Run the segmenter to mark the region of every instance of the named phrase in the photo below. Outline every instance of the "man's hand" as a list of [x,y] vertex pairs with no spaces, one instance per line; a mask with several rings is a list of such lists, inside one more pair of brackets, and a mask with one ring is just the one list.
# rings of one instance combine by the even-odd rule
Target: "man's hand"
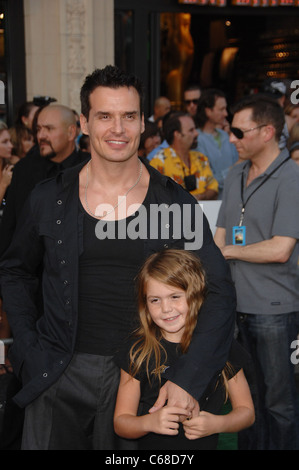
[[178,407],[171,407],[167,405],[167,406],[161,408],[161,409],[146,415],[150,424],[149,428],[151,432],[167,435],[177,435],[179,431],[179,423],[189,417],[189,413],[185,409]]
[[[153,406],[149,411],[150,414],[160,409],[165,405],[166,401],[168,406],[172,406],[180,407],[184,409],[189,413],[191,413],[192,417],[198,416],[199,412],[199,405],[197,401],[187,392],[183,389],[177,385],[170,381],[167,381],[165,385],[161,387],[159,395],[156,401]],[[182,416],[182,422],[185,418],[185,416]]]

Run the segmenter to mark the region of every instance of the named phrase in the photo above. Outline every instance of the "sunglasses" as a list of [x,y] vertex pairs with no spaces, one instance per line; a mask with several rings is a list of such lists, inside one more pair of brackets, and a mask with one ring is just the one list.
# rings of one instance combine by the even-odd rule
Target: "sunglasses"
[[240,140],[244,138],[244,134],[251,131],[261,128],[267,125],[265,124],[264,124],[256,127],[245,130],[244,131],[238,128],[234,127],[230,127],[230,131],[236,138]]
[[190,105],[192,103],[196,105],[198,104],[199,100],[200,99],[193,99],[189,100],[184,100],[184,102],[186,105]]

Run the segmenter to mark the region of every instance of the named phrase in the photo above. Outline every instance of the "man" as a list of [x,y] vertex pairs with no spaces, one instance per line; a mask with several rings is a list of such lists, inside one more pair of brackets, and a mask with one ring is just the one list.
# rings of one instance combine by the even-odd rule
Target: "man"
[[[287,93],[287,89],[286,85],[283,81],[279,81],[275,79],[270,78],[265,80],[262,87],[262,93],[276,100],[281,107],[284,108],[286,101]],[[289,127],[291,128],[292,124],[292,120],[285,113],[285,121],[282,133],[280,138],[279,145],[280,150],[286,147],[289,137]]]
[[152,122],[156,122],[159,118],[161,118],[167,114],[171,109],[171,103],[170,101],[167,97],[161,96],[157,98],[156,99],[154,103],[154,114],[147,119]]
[[196,150],[207,156],[212,170],[215,177],[218,182],[219,190],[218,199],[222,199],[222,193],[225,178],[231,166],[235,164],[238,159],[238,154],[235,147],[230,143],[228,134],[222,128],[228,115],[227,110],[227,103],[225,95],[221,90],[213,89],[204,90],[199,101],[196,121],[199,131]]
[[[224,258],[214,243],[205,217],[201,227],[195,233],[194,226],[198,221],[198,206],[195,200],[178,185],[138,159],[138,146],[144,126],[142,84],[134,75],[127,75],[112,65],[88,75],[81,89],[81,128],[90,137],[91,160],[61,173],[55,178],[42,183],[32,192],[14,239],[0,266],[0,272],[4,301],[14,334],[11,356],[16,372],[22,376],[23,388],[14,400],[21,406],[26,406],[23,449],[118,449],[119,444],[113,431],[113,414],[120,373],[112,359],[119,346],[135,326],[136,305],[134,279],[142,263],[150,253],[170,247],[184,248],[187,241],[203,233],[203,243],[195,247],[207,271],[208,292],[189,351],[175,367],[165,373],[167,381],[155,406],[162,407],[167,399],[169,404],[178,403],[198,413],[197,397],[201,396],[214,373],[220,370],[226,360],[232,336],[235,300],[234,291]],[[174,203],[182,209],[190,208],[185,218],[180,211],[178,225],[172,224],[170,218],[166,228],[163,215],[159,231],[152,218],[152,210],[159,206],[164,213]],[[44,314],[39,320],[34,298],[37,268],[43,260],[43,276]],[[193,232],[189,237],[187,223],[189,217]],[[179,224],[186,232],[178,234]],[[133,443],[126,442],[127,449]]]
[[299,189],[299,168],[289,157],[288,150],[279,151],[279,140],[284,124],[283,110],[278,103],[266,97],[250,96],[236,106],[232,123],[230,140],[235,144],[242,162],[234,167],[225,181],[223,199],[218,218],[215,241],[230,264],[237,295],[237,322],[241,341],[252,355],[256,378],[255,384],[249,376],[256,407],[256,425],[244,432],[241,447],[248,449],[298,449],[298,423],[294,371],[290,358],[292,341],[296,340],[299,305],[298,277],[299,233],[298,211]]
[[49,177],[54,176],[64,168],[68,168],[86,160],[89,156],[79,150],[76,150],[75,144],[76,134],[76,119],[72,110],[65,106],[56,104],[52,104],[37,110],[37,140],[38,146],[34,146],[26,156],[18,162],[14,169],[12,180],[6,200],[6,205],[4,210],[0,233],[0,254],[2,254],[9,245],[12,238],[15,227],[25,202],[28,196],[37,183]]
[[198,200],[210,200],[217,199],[218,191],[218,184],[214,177],[209,165],[207,157],[200,153],[192,150],[196,146],[198,131],[196,130],[194,120],[190,115],[183,113],[175,113],[165,124],[165,137],[170,147],[160,150],[150,162],[151,165],[157,169],[163,174],[172,178],[186,189]]
[[198,104],[201,93],[201,88],[197,85],[189,85],[184,91],[184,103],[186,112],[190,114],[193,118],[195,118],[197,111]]

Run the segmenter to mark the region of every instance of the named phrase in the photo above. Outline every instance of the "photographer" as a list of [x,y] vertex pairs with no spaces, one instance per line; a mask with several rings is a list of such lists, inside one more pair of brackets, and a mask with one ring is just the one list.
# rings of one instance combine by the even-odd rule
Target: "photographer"
[[178,112],[165,122],[164,134],[169,146],[161,150],[157,154],[149,163],[163,174],[170,177],[182,186],[198,200],[212,200],[217,199],[218,193],[218,183],[214,177],[208,161],[208,158],[201,153],[193,150],[197,144],[197,139],[198,131],[196,130],[194,120],[189,114]]

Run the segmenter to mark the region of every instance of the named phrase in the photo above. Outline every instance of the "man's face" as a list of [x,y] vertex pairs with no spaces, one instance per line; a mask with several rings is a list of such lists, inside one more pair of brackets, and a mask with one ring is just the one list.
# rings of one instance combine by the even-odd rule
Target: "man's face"
[[186,112],[187,112],[193,117],[195,116],[197,111],[198,103],[200,96],[200,90],[189,90],[184,92],[184,100]]
[[90,136],[91,152],[92,155],[96,154],[101,158],[110,161],[123,161],[127,160],[133,156],[137,156],[141,133],[144,131],[144,118],[140,114],[140,100],[139,95],[136,89],[132,87],[121,87],[116,89],[105,87],[97,87],[90,95],[90,109],[88,121],[85,117],[81,115],[81,129]]
[[223,126],[225,120],[228,115],[227,110],[227,103],[225,98],[223,97],[217,97],[215,101],[215,104],[213,108],[206,108],[206,114],[210,122],[214,124],[215,128],[217,126]]
[[244,109],[234,115],[231,126],[247,132],[244,133],[242,139],[238,139],[233,133],[230,133],[230,142],[234,144],[238,152],[240,159],[244,160],[248,159],[252,160],[257,159],[259,155],[263,152],[264,146],[263,131],[264,127],[258,127],[258,124],[252,120],[252,111],[249,109]]
[[194,121],[191,117],[187,116],[184,116],[179,118],[181,123],[181,131],[179,134],[180,142],[183,147],[187,150],[193,149],[196,148],[197,142],[198,131],[196,130]]
[[59,110],[54,108],[52,110],[51,106],[47,106],[39,114],[37,122],[37,139],[41,157],[51,158],[63,156],[65,157],[69,154],[70,138],[70,130],[68,125],[64,122],[63,122],[61,114]]

